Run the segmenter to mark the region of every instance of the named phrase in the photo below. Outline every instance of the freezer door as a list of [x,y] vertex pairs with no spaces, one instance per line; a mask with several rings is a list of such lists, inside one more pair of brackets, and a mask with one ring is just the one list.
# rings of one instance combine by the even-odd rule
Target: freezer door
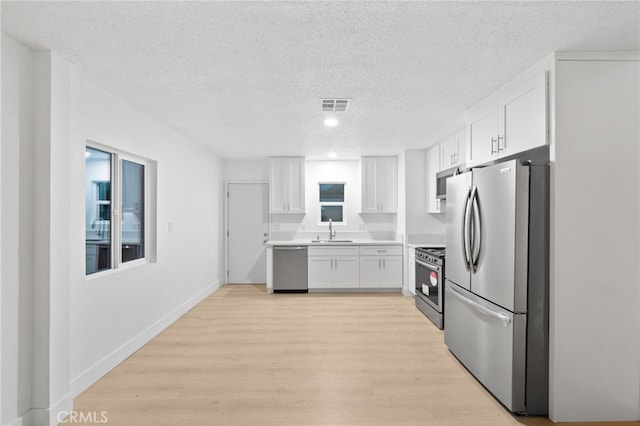
[[446,247],[446,263],[445,278],[467,289],[470,289],[470,269],[466,263],[465,244],[465,209],[467,205],[467,201],[471,191],[472,173],[468,172],[447,178],[446,223],[446,235],[445,239]]
[[476,266],[471,279],[471,291],[476,294],[510,311],[519,313],[527,311],[527,261],[529,206],[529,167],[520,165],[514,160],[489,167],[473,170],[473,183],[477,197],[472,214],[474,227],[472,234],[478,236],[473,242],[472,258]]
[[488,302],[453,284],[447,282],[445,294],[445,343],[449,349],[470,372],[504,405],[510,410],[517,413],[525,412],[525,386],[526,314],[514,314]]

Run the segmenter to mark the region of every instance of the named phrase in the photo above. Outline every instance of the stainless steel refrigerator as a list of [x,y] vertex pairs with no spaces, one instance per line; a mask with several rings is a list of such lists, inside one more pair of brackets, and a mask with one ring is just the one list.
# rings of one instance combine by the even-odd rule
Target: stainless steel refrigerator
[[445,343],[458,360],[511,412],[532,415],[545,415],[548,411],[548,312],[549,166],[535,166],[513,160],[449,177],[447,181],[446,218],[446,240]]

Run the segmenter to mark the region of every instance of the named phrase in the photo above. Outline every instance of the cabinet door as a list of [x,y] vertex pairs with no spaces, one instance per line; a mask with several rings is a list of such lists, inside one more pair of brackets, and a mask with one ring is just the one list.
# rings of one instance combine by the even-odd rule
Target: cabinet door
[[293,157],[291,158],[270,158],[270,213],[305,213],[305,159],[301,157]]
[[456,163],[455,159],[458,154],[457,144],[458,140],[452,136],[443,141],[440,145],[440,169],[443,170],[453,167]]
[[288,160],[289,178],[288,190],[289,198],[288,212],[295,213],[305,213],[305,158],[293,158]]
[[397,211],[397,161],[396,157],[381,157],[377,159],[376,176],[377,200],[379,212],[394,213]]
[[397,157],[362,157],[361,162],[362,196],[362,212],[380,212],[393,213],[397,212]]
[[334,267],[335,287],[342,288],[358,288],[360,283],[359,268],[359,256],[342,256],[334,258]]
[[436,175],[440,170],[440,145],[436,145],[426,151],[426,157],[427,197],[426,208],[428,213],[442,213],[441,204],[441,200],[436,198]]
[[498,118],[496,102],[494,96],[475,107],[469,111],[468,139],[466,156],[467,160],[467,166],[471,166],[480,164],[490,160],[498,155]]
[[465,164],[466,158],[467,133],[465,127],[454,134],[455,144],[456,149],[454,160],[455,159],[453,166],[457,166]]
[[285,159],[270,159],[270,183],[269,187],[270,201],[270,213],[284,213],[286,210],[286,200],[289,196],[286,192],[287,186],[286,182],[289,180],[287,167],[285,167]]
[[334,273],[333,268],[334,260],[332,257],[316,256],[308,256],[308,286],[310,289],[315,288],[330,288],[334,287]]
[[380,283],[380,287],[387,288],[402,288],[402,274],[403,270],[402,265],[402,256],[388,256],[382,258],[382,271]]
[[380,256],[360,256],[360,287],[363,288],[379,287],[381,279],[381,269],[382,261]]
[[506,88],[501,94],[498,101],[500,122],[499,143],[498,149],[501,156],[509,155],[547,144],[547,113],[548,109],[547,72],[544,71],[526,82],[514,88]]
[[363,157],[361,160],[362,198],[362,212],[378,212],[377,186],[377,181],[376,177],[377,173],[377,162],[375,158],[371,158]]

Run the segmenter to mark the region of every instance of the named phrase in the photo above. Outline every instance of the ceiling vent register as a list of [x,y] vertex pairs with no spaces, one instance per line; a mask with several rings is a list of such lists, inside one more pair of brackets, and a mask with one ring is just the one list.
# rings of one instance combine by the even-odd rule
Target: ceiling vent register
[[322,99],[322,110],[325,112],[346,112],[350,105],[352,99]]

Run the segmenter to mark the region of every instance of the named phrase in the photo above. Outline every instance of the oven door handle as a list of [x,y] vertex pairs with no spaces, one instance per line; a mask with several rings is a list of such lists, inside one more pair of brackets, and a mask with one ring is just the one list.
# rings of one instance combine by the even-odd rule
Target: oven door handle
[[428,264],[420,260],[416,259],[415,258],[415,263],[426,267],[434,271],[439,272],[441,268],[440,266],[436,266]]

